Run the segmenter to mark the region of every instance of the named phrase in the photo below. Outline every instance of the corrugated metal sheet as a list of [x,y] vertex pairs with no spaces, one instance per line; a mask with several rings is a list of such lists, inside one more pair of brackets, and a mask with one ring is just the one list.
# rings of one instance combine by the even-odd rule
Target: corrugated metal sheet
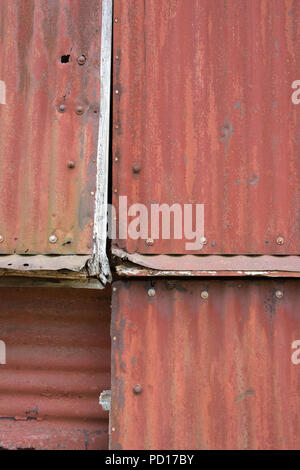
[[[128,206],[135,202],[145,203],[149,208],[151,203],[201,203],[205,205],[205,235],[208,242],[200,252],[204,254],[298,254],[300,249],[299,224],[299,143],[300,107],[292,103],[292,82],[299,79],[300,45],[300,17],[299,2],[294,0],[213,0],[171,0],[160,2],[153,0],[114,0],[114,89],[119,93],[114,93],[114,204],[118,205],[118,195],[128,196]],[[144,240],[119,240],[114,244],[132,253],[185,253],[185,240],[159,240],[147,247]]]
[[292,342],[300,340],[299,287],[297,280],[236,280],[199,280],[131,281],[114,283],[115,291],[113,298],[111,444],[113,449],[300,449],[300,365],[292,364]]
[[102,391],[110,388],[110,289],[102,291],[60,289],[54,292],[53,289],[37,288],[1,288],[0,323],[0,340],[6,343],[6,364],[0,366],[0,448],[10,449],[23,448],[46,449],[104,449],[108,447],[108,414],[99,404],[99,396]]
[[[87,254],[92,252],[92,240],[97,143],[100,95],[101,6],[101,0],[0,0],[0,80],[6,84],[6,104],[0,104],[0,234],[4,239],[0,246],[0,254],[17,253]],[[76,61],[81,56],[85,56],[86,61],[82,66]],[[58,239],[57,243],[49,243],[50,235],[55,235]],[[59,106],[64,106],[64,112],[59,112]]]

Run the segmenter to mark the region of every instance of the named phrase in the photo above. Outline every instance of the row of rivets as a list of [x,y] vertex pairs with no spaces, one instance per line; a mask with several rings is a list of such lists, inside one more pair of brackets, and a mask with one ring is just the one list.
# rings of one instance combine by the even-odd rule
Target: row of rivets
[[[75,110],[75,113],[78,115],[80,115],[84,114],[84,108],[82,106],[78,105]],[[61,104],[58,106],[58,110],[60,113],[64,113],[66,110],[66,106],[65,104]]]

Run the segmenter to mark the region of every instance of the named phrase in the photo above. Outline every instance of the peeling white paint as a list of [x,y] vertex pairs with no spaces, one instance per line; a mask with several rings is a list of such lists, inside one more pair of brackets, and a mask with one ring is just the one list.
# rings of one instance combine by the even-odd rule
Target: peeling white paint
[[95,202],[94,229],[93,237],[94,241],[93,253],[92,258],[89,262],[89,271],[91,275],[99,276],[100,280],[104,285],[111,280],[111,273],[109,263],[106,252],[107,228],[107,201],[108,183],[109,161],[109,142],[110,120],[110,98],[111,76],[111,59],[112,37],[112,0],[102,0],[102,22],[101,45],[100,78],[100,111],[98,140],[97,161],[97,172]]
[[6,104],[6,85],[4,81],[0,80],[0,104]]
[[105,411],[110,411],[111,405],[111,390],[106,390],[102,391],[99,397],[99,403]]

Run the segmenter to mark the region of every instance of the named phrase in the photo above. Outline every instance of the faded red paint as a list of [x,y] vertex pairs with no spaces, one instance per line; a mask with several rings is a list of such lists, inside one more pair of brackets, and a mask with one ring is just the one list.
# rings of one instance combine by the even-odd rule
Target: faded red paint
[[[101,0],[0,0],[0,79],[6,83],[6,104],[0,104],[0,233],[4,239],[0,246],[0,254],[21,253],[87,254],[92,252],[92,239],[95,183],[96,179],[96,160],[100,94]],[[78,65],[77,58],[83,54],[87,59],[85,65]],[[49,237],[53,233],[59,238],[56,244],[49,243]],[[77,106],[82,106],[84,113],[80,116],[76,114]],[[66,108],[62,114],[57,110],[62,103]],[[69,56],[69,62],[61,63],[62,56]],[[69,161],[74,162],[76,167],[68,166]]]
[[[112,340],[112,384],[111,449],[300,449],[300,365],[294,365],[291,360],[293,341],[300,340],[299,289],[297,280],[236,280],[158,280],[143,280],[120,282],[114,284],[116,291],[113,296]],[[138,383],[142,388],[142,393],[136,394],[133,389]],[[148,291],[155,288],[155,296],[149,298]],[[275,295],[279,289],[284,296],[279,300]],[[203,299],[201,295],[205,290],[209,298]]]
[[[300,107],[292,103],[292,81],[299,79],[300,47],[300,17],[299,2],[294,0],[188,0],[169,1],[146,0],[114,0],[114,15],[118,20],[114,25],[114,89],[120,92],[114,95],[114,137],[113,141],[114,163],[113,173],[115,206],[120,195],[128,196],[128,205],[138,202],[150,207],[150,203],[203,203],[205,207],[205,235],[208,242],[200,252],[204,254],[299,254],[299,143]],[[117,240],[114,244],[132,253],[186,253],[185,240],[156,240],[153,246],[146,246],[145,240]],[[278,237],[283,237],[285,243],[277,244]]]
[[0,340],[6,343],[6,365],[0,365],[0,448],[10,449],[23,448],[46,449],[108,449],[108,412],[103,410],[99,403],[99,396],[102,391],[110,389],[110,289],[105,291],[83,289],[9,288],[1,288],[0,320]]

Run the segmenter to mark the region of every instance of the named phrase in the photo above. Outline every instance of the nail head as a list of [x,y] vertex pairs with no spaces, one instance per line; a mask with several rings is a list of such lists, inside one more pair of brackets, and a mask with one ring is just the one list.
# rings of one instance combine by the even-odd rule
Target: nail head
[[136,394],[141,394],[142,390],[142,386],[139,384],[135,385],[133,388],[133,392]]

